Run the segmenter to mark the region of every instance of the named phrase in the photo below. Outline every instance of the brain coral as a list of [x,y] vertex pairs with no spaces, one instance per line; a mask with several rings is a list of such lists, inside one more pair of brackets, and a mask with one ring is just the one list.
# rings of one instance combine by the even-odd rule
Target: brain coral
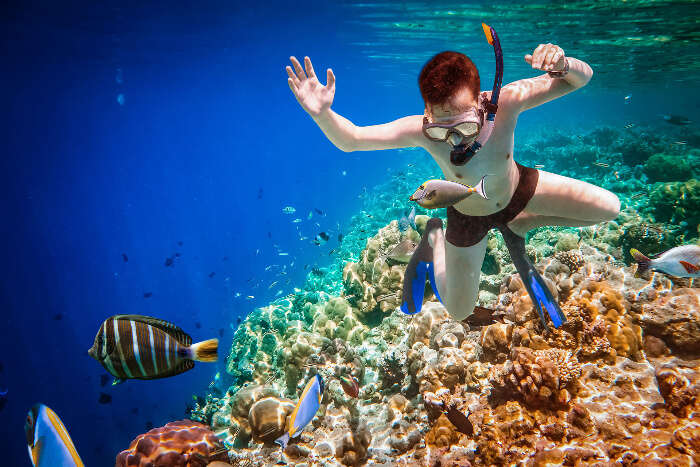
[[692,175],[692,170],[688,161],[685,157],[676,155],[657,153],[648,158],[644,165],[644,171],[650,181],[655,182],[687,181]]
[[121,452],[116,459],[115,467],[142,467],[165,466],[203,467],[214,461],[228,461],[227,450],[216,436],[205,425],[188,420],[182,420],[169,423],[162,427],[152,429],[133,440],[127,450]]
[[498,394],[507,398],[515,397],[523,400],[528,406],[535,407],[539,406],[566,405],[571,398],[570,390],[581,373],[580,365],[576,357],[570,352],[560,349],[551,349],[534,351],[525,347],[514,347],[511,353],[510,359],[504,365],[495,367],[492,371],[491,382]]
[[649,196],[649,208],[651,213],[657,222],[665,222],[682,226],[684,232],[691,237],[698,237],[698,227],[700,223],[700,181],[693,179],[683,182],[669,183],[656,186],[651,192]]

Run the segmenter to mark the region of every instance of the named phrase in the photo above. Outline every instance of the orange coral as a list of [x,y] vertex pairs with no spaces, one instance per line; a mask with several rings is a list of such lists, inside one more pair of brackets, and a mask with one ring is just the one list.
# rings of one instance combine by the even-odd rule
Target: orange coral
[[121,452],[116,459],[115,467],[145,467],[157,465],[180,465],[186,467],[205,467],[209,462],[218,461],[228,461],[227,450],[213,432],[205,425],[189,420],[183,420],[168,423],[163,427],[155,428],[133,440],[127,450]]

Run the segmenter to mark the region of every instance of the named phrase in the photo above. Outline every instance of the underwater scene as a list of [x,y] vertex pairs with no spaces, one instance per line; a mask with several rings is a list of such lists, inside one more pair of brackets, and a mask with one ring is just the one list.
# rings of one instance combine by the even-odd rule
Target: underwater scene
[[4,466],[390,466],[699,465],[700,455],[700,2],[656,0],[543,2],[310,1],[306,2],[11,2],[3,6],[1,91],[5,105],[1,158],[4,256],[1,290],[0,413]]

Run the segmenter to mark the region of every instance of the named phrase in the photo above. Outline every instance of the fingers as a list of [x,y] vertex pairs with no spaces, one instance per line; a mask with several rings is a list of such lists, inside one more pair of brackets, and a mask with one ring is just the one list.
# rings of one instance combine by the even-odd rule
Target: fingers
[[295,97],[295,98],[299,99],[298,93],[298,89],[293,79],[292,78],[288,78],[288,84]]
[[557,64],[562,58],[564,54],[563,50],[558,46],[550,43],[546,44],[541,44],[533,51],[532,55],[525,55],[524,60],[531,65],[533,69],[538,69],[546,71],[551,71],[555,69]]
[[295,74],[290,66],[286,66],[286,70],[288,74],[290,80],[298,87],[300,84],[300,82],[296,74]]
[[291,61],[297,76],[300,81],[305,80],[307,77],[298,60],[294,56],[290,56],[290,61]]
[[555,46],[551,46],[546,49],[545,56],[543,63],[542,69],[546,71],[551,71],[553,67],[553,64],[552,59],[557,50]]
[[310,59],[307,55],[304,59],[304,61],[306,72],[309,78],[316,78],[316,75],[312,64]]
[[542,62],[544,58],[542,55],[542,52],[546,45],[544,44],[540,44],[534,51],[532,55],[533,55],[532,64],[532,68],[539,69],[541,68]]
[[335,85],[335,77],[333,72],[332,69],[328,68],[327,71],[327,82],[326,86],[330,89],[333,89]]

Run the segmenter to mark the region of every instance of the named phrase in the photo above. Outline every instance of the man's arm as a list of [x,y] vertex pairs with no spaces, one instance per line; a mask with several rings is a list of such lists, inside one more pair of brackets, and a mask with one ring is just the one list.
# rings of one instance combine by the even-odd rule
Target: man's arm
[[422,134],[421,130],[423,115],[408,116],[385,124],[361,127],[355,125],[347,119],[336,113],[332,109],[328,109],[317,116],[312,115],[313,119],[331,142],[343,152],[360,151],[366,151],[420,146]]
[[304,58],[304,69],[294,56],[289,58],[294,68],[287,66],[288,84],[295,97],[304,110],[310,115],[331,142],[341,150],[347,152],[361,150],[365,151],[420,146],[422,139],[422,116],[409,116],[385,124],[363,127],[358,127],[347,119],[334,112],[331,108],[335,92],[335,77],[331,69],[327,69],[327,83],[324,87],[319,81],[309,57]]
[[520,80],[509,84],[503,88],[503,105],[510,107],[518,113],[538,106],[562,96],[586,85],[590,80],[593,74],[591,67],[583,61],[570,57],[565,57],[562,48],[549,44],[538,46],[533,55],[527,55],[525,59],[533,68],[548,71],[562,71],[568,63],[569,72],[561,78],[552,77],[546,74],[532,78]]

